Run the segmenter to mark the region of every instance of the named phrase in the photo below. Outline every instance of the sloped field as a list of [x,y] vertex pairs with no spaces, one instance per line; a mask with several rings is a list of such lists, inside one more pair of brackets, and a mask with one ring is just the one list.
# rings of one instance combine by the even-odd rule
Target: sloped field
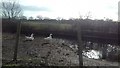
[[[20,66],[18,65],[28,66],[32,65],[33,66],[47,66],[45,65],[54,66],[78,66],[79,62],[78,58],[79,58],[77,54],[76,50],[72,49],[67,45],[68,41],[66,40],[59,39],[53,38],[52,41],[48,41],[44,40],[44,37],[41,37],[35,36],[35,39],[32,41],[26,41],[26,42],[24,41],[25,37],[24,36],[26,35],[21,35],[20,38],[20,40],[18,48],[18,61],[17,65]],[[3,65],[14,66],[15,64],[9,61],[12,61],[14,48],[15,42],[15,34],[3,33],[2,40],[2,55]],[[118,63],[116,62],[112,62],[103,60],[99,60],[89,59],[85,57],[83,57],[84,65],[85,66],[118,66]]]

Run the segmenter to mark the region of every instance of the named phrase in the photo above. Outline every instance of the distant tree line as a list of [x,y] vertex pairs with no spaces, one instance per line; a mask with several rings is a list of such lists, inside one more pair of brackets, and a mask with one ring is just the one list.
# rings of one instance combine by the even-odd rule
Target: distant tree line
[[[52,19],[48,17],[44,17],[40,15],[36,16],[36,18],[35,18],[31,16],[27,18],[27,17],[23,15],[23,12],[21,6],[18,1],[19,0],[2,0],[1,5],[2,3],[2,18],[4,18],[8,19],[6,18],[11,19],[16,19],[29,20],[56,20],[60,21],[61,20],[65,20],[65,19],[61,17],[57,17],[56,19]],[[71,18],[68,20],[79,20],[83,19],[86,20],[90,20],[92,17],[90,10],[85,16],[79,15],[79,18]],[[103,18],[106,19],[103,21],[112,21],[112,19],[107,18]]]

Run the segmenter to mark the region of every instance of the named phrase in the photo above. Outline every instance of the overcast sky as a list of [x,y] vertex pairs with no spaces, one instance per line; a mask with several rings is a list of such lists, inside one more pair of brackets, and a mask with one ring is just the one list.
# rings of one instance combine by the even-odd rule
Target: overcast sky
[[72,18],[70,17],[74,18],[78,18],[81,14],[81,16],[85,16],[86,14],[90,12],[90,14],[93,20],[94,19],[103,19],[104,17],[109,18],[115,20],[119,19],[118,18],[118,1],[120,0],[20,0],[20,3],[23,9],[24,13],[24,15],[28,17],[32,16],[35,17],[39,15],[43,16],[44,17],[54,18],[61,17],[67,19]]

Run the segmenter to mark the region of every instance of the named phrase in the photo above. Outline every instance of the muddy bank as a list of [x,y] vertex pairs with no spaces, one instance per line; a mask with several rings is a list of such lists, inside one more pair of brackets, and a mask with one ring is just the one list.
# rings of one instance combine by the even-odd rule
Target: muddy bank
[[[78,66],[79,63],[78,58],[79,58],[76,51],[72,49],[66,45],[64,45],[62,44],[63,40],[61,39],[56,39],[56,38],[51,41],[53,42],[51,42],[44,40],[44,37],[38,37],[37,35],[33,41],[29,41],[25,42],[24,41],[25,38],[23,34],[22,36],[21,34],[20,39],[18,50],[18,61],[19,59],[18,65],[33,65],[33,66],[35,65],[40,66],[44,65],[55,66]],[[14,50],[13,48],[15,44],[15,35],[13,34],[3,33],[2,40],[3,40],[2,43],[2,52],[3,56],[2,54],[3,65],[10,65],[14,63],[7,63],[12,60],[13,56],[13,50]],[[83,57],[84,65],[85,66],[118,66],[118,63],[116,62],[112,62],[103,60],[99,60],[89,59],[85,57]],[[65,42],[67,41],[64,42],[69,43],[69,41]]]

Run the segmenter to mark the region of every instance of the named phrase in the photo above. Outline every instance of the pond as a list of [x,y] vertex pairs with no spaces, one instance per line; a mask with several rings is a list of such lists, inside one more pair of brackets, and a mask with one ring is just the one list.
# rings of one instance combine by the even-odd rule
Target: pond
[[[103,59],[113,61],[118,61],[119,57],[118,56],[120,52],[120,47],[115,45],[107,44],[94,43],[89,41],[84,41],[82,42],[83,48],[83,56],[91,59]],[[60,39],[62,38],[56,38],[54,39],[59,39],[59,41],[60,43],[68,46],[75,51],[79,51],[78,50],[77,40],[68,38],[64,39],[66,38]]]

